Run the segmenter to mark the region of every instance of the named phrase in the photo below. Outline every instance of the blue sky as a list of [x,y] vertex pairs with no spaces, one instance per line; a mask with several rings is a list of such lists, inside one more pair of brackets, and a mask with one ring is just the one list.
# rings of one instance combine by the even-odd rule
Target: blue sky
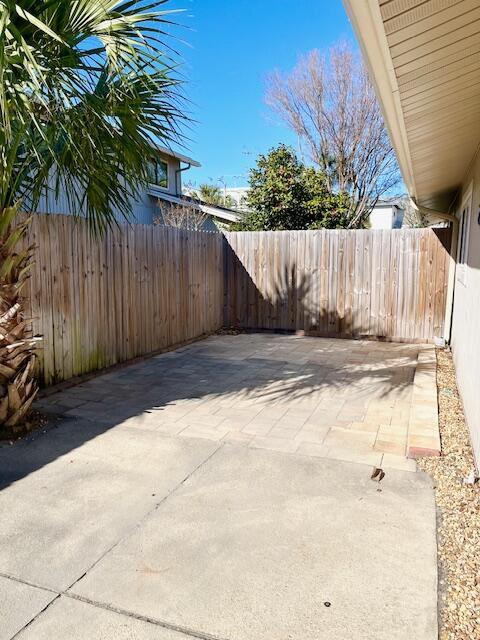
[[187,10],[175,19],[189,28],[174,31],[190,44],[180,48],[184,61],[183,72],[187,79],[186,92],[192,103],[193,118],[197,121],[190,132],[191,140],[184,152],[201,162],[202,168],[190,170],[183,178],[197,183],[215,181],[223,176],[229,186],[240,186],[246,183],[248,170],[254,163],[257,155],[280,142],[296,145],[295,137],[269,111],[264,102],[265,80],[268,73],[277,68],[287,70],[293,67],[300,55],[314,48],[325,49],[341,38],[354,39],[341,0],[230,0],[173,0],[166,5]]

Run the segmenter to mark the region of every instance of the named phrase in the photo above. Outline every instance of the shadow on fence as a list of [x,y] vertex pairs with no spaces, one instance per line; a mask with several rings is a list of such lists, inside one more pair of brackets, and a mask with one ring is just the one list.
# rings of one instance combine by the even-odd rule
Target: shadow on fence
[[236,273],[236,278],[239,286],[229,288],[226,294],[227,300],[224,313],[224,323],[226,327],[246,329],[254,331],[278,331],[291,332],[298,331],[303,335],[314,337],[363,337],[360,325],[355,329],[352,316],[348,317],[345,313],[341,314],[338,310],[329,308],[327,300],[321,300],[320,308],[316,308],[312,300],[318,287],[318,282],[310,273],[300,270],[295,262],[278,268],[274,275],[272,285],[263,292],[259,289],[238,257],[232,252],[229,263]]
[[425,342],[443,334],[451,236],[450,228],[393,231],[320,231],[233,233],[226,234],[224,246],[225,295],[224,322],[227,326],[266,330],[303,331],[306,335],[330,337],[363,338],[409,342]]

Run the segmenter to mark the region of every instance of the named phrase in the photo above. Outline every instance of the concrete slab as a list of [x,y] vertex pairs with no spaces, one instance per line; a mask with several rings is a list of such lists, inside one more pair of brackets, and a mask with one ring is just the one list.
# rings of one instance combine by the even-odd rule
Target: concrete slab
[[[174,440],[150,431],[122,429],[118,427],[92,437],[92,428],[79,424],[60,429],[18,446],[0,449],[0,484],[5,487],[0,493],[0,513],[7,514],[0,524],[0,572],[43,586],[59,590],[65,589],[81,576],[98,558],[130,531],[217,448],[219,444],[203,440]],[[82,433],[86,438],[82,445],[79,441]],[[77,432],[73,441],[72,430]]]
[[[415,471],[415,463],[400,454],[411,415],[413,379],[421,347],[293,336],[243,335],[216,337],[115,371],[41,400],[42,408],[68,416],[48,432],[11,447],[0,447],[0,512],[9,515],[0,521],[0,573],[29,582],[31,587],[13,580],[8,593],[0,580],[0,633],[9,638],[34,618],[17,637],[26,638],[66,638],[174,640],[193,637],[210,640],[345,640],[436,640],[436,558],[434,497],[429,480]],[[370,479],[372,464],[383,467],[387,475],[380,485]],[[429,420],[431,406],[418,408],[418,420]]]
[[390,470],[380,485],[370,479],[370,470],[364,465],[224,445],[128,537],[113,549],[73,587],[72,592],[93,601],[195,631],[201,636],[245,640],[284,638],[291,640],[328,640],[350,638],[357,640],[436,640],[436,557],[434,496],[430,481],[422,474]]
[[17,633],[47,606],[57,595],[46,591],[2,577],[0,577],[0,640],[9,640]]
[[54,639],[71,640],[186,640],[191,637],[150,623],[90,605],[80,601],[61,597],[30,625],[18,635],[18,640],[50,640]]

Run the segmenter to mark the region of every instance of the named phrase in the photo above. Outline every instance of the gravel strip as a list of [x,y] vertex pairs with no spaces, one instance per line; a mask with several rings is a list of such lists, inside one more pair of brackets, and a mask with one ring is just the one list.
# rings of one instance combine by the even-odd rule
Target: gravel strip
[[440,640],[480,640],[480,484],[465,484],[464,480],[474,470],[474,460],[461,402],[456,384],[455,371],[451,355],[447,350],[437,349],[437,378],[439,409],[439,421],[442,446],[442,455],[437,458],[425,458],[418,460],[418,466],[433,477],[436,487],[436,497],[438,513],[438,545],[440,606]]

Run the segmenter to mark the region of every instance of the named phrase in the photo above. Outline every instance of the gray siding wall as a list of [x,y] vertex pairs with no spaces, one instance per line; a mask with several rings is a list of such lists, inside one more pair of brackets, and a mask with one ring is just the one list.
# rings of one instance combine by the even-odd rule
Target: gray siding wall
[[[158,198],[154,196],[144,193],[138,201],[132,200],[132,209],[133,213],[132,222],[138,224],[152,224],[155,222],[162,224],[161,211],[161,206],[157,202]],[[68,200],[64,193],[60,193],[58,199],[54,198],[51,192],[48,197],[43,197],[37,208],[38,213],[47,213],[73,215],[74,213],[69,206]],[[214,219],[209,216],[202,227],[206,231],[219,231]],[[125,218],[120,210],[115,210],[115,218],[120,222],[125,222]],[[77,213],[79,215],[85,214],[85,210]]]
[[[201,230],[205,231],[209,231],[218,232],[220,230],[215,221],[211,216],[208,216],[201,228]],[[162,203],[160,202],[156,209],[154,217],[155,222],[162,225],[164,224],[162,214]],[[170,202],[166,202],[166,206],[170,206]]]
[[[81,211],[73,211],[69,203],[65,192],[61,191],[57,198],[52,190],[49,190],[41,199],[36,210],[41,213],[53,213],[71,215],[75,214],[80,215],[85,215],[85,210]],[[152,224],[158,213],[156,198],[145,193],[137,200],[132,199],[132,208],[133,216],[132,221],[139,224]],[[168,188],[164,190],[171,195],[176,195],[181,194],[181,180],[182,172],[178,173],[180,166],[180,160],[169,157],[163,154],[159,154],[159,158],[168,163]],[[123,212],[118,209],[114,211],[116,219],[121,222],[125,221]],[[51,186],[54,184],[52,177]]]
[[[37,208],[37,212],[42,213],[50,213],[70,215],[76,214],[81,216],[86,214],[85,209],[78,211],[73,211],[64,192],[60,192],[57,199],[51,190],[48,194],[42,197]],[[133,216],[132,221],[139,224],[150,224],[152,223],[157,211],[156,199],[147,194],[143,194],[140,200],[137,201],[132,199],[132,208]],[[124,222],[125,218],[123,212],[116,208],[114,211],[116,219],[120,222]]]
[[182,191],[182,172],[177,173],[180,168],[180,160],[173,158],[169,158],[160,154],[160,158],[167,162],[168,166],[168,185],[167,192],[173,195],[181,195]]

